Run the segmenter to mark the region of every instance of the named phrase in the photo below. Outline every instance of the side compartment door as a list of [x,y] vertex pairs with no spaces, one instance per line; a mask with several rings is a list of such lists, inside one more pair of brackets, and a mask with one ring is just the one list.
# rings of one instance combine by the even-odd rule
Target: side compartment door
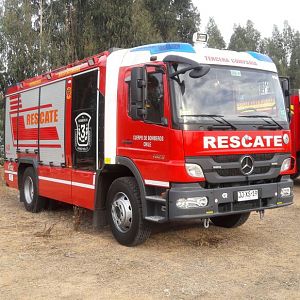
[[95,173],[97,168],[98,156],[98,139],[97,116],[98,101],[99,96],[98,92],[99,80],[99,69],[95,69],[78,75],[73,77],[72,90],[72,159],[73,163],[72,178],[72,197],[74,205],[76,205],[90,209],[93,209],[94,205],[95,179]]
[[5,123],[4,132],[5,139],[4,143],[5,145],[4,149],[5,157],[8,160],[5,164],[4,178],[8,186],[18,188],[17,163],[14,162],[17,157],[17,145],[18,141],[17,134],[17,128],[19,104],[19,94],[14,94],[16,95],[7,96],[4,101],[5,101],[5,114],[4,119]]
[[8,159],[12,159],[13,161],[17,157],[16,153],[17,147],[17,129],[18,111],[20,106],[19,101],[19,94],[16,94],[12,96],[7,96],[5,99],[5,157]]
[[66,152],[65,141],[65,136],[68,125],[66,122],[66,80],[63,80],[44,86],[40,88],[39,123],[38,141],[39,151],[39,159],[41,163],[39,167],[39,190],[41,195],[61,201],[69,203],[72,203],[71,192],[71,169],[66,167]]

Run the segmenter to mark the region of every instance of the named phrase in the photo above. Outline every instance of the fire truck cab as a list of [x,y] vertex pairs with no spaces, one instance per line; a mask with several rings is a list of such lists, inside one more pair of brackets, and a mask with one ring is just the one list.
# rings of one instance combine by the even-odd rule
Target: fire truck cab
[[152,224],[178,220],[203,219],[208,226],[210,220],[215,226],[234,227],[244,224],[252,212],[290,205],[293,200],[291,173],[291,150],[289,124],[285,105],[275,65],[268,56],[254,52],[238,52],[205,48],[197,48],[185,43],[163,43],[105,52],[36,77],[25,80],[7,90],[5,101],[5,178],[7,185],[20,190],[20,198],[28,211],[37,212],[43,209],[50,198],[94,211],[94,225],[98,227],[109,222],[114,236],[121,244],[132,246],[144,242],[150,235]]

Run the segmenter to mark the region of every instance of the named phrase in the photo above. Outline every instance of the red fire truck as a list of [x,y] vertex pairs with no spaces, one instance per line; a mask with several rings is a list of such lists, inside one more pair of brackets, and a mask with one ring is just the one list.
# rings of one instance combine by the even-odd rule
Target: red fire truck
[[29,212],[40,212],[49,198],[94,211],[94,226],[99,227],[109,222],[114,236],[121,244],[132,246],[143,242],[149,237],[153,223],[161,223],[175,220],[202,219],[207,227],[210,221],[215,225],[229,228],[238,226],[246,222],[251,212],[286,206],[293,202],[291,171],[291,147],[289,126],[285,103],[275,65],[269,57],[255,52],[237,52],[197,47],[184,43],[162,43],[142,46],[130,49],[111,50],[22,82],[8,89],[5,98],[5,179],[8,186],[19,189],[21,200]]
[[299,102],[300,90],[294,90],[291,94],[290,100],[291,108],[291,119],[290,126],[291,134],[292,152],[292,156],[295,162],[292,167],[293,167],[292,173],[292,178],[297,178],[300,174],[300,142],[299,137],[300,131],[299,133],[300,127],[300,104]]

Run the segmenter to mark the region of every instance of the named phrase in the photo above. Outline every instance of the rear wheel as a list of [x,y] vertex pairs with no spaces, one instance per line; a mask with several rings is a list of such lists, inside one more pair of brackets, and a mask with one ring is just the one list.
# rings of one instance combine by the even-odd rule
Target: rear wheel
[[250,212],[246,213],[244,213],[229,215],[214,217],[210,218],[213,224],[216,226],[228,228],[233,228],[238,227],[244,224],[248,219],[250,215]]
[[107,205],[108,220],[109,220],[113,235],[120,244],[128,246],[134,246],[142,243],[151,235],[151,230],[148,222],[143,219],[141,199],[138,185],[134,177],[122,177],[115,180],[110,187],[108,192]]
[[45,204],[45,199],[39,196],[38,193],[37,185],[36,174],[33,168],[31,167],[27,167],[23,175],[21,184],[20,195],[21,200],[24,204],[26,210],[35,213],[39,212],[44,208]]

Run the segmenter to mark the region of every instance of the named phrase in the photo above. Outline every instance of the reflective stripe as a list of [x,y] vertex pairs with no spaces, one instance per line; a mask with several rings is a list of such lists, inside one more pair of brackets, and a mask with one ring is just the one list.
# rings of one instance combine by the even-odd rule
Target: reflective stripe
[[13,171],[5,170],[4,172],[8,174],[10,174],[17,175],[18,173]]
[[58,183],[69,185],[71,185],[72,182],[70,181],[63,180],[59,179],[46,177],[43,176],[39,176],[39,179],[42,180],[53,182]]
[[85,188],[90,189],[95,189],[95,186],[93,185],[87,184],[76,182],[72,182],[72,186],[76,186]]
[[64,180],[53,178],[46,177],[42,176],[39,176],[39,179],[42,180],[58,183],[69,185],[85,188],[90,189],[95,189],[95,186],[93,185],[77,182],[75,182]]
[[145,179],[145,184],[147,185],[160,186],[164,187],[168,187],[170,186],[169,182],[159,181],[153,180],[149,180]]

